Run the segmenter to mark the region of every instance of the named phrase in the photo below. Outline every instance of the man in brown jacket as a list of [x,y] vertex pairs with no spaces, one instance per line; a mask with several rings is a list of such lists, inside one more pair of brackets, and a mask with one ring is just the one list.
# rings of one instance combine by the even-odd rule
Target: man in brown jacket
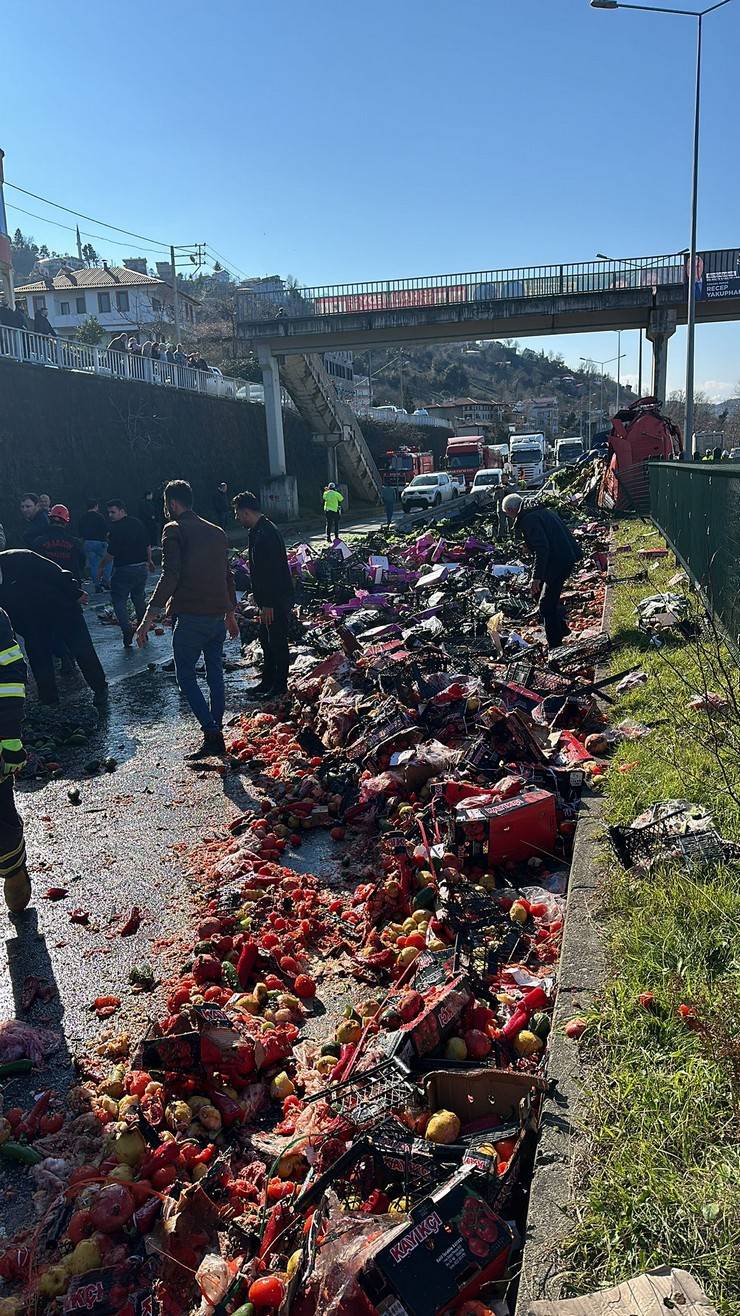
[[[194,760],[225,753],[222,725],[225,707],[222,649],[227,633],[234,639],[240,634],[234,612],[236,600],[234,583],[228,562],[227,540],[223,530],[194,514],[192,489],[186,481],[177,480],[169,482],[164,491],[165,510],[169,518],[162,535],[162,572],[135,637],[140,647],[145,644],[156,613],[165,606],[173,620],[173,652],[177,682],[203,730],[203,744],[186,758]],[[210,706],[206,701],[196,678],[196,666],[202,653],[210,696]]]

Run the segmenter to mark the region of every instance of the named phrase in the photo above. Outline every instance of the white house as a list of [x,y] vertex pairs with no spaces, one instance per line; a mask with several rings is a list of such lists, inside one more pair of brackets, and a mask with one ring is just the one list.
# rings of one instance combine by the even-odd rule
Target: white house
[[[104,263],[102,267],[76,269],[66,267],[52,277],[48,276],[15,288],[16,304],[20,303],[32,322],[37,311],[44,310],[57,335],[67,338],[72,336],[90,315],[96,317],[107,335],[113,336],[123,330],[130,333],[158,332],[171,339],[173,331],[173,291],[171,285],[160,278],[129,266],[116,267]],[[198,301],[178,287],[181,337],[186,340],[195,323]]]

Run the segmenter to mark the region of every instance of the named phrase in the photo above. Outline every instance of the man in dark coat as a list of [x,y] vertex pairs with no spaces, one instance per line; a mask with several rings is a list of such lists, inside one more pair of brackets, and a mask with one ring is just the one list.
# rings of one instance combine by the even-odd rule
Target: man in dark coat
[[228,536],[228,531],[231,510],[228,493],[228,487],[226,482],[222,480],[217,487],[213,497],[214,517],[214,523],[220,526]]
[[11,913],[19,913],[28,905],[31,895],[31,887],[26,865],[23,822],[16,808],[14,794],[14,778],[25,762],[26,757],[21,738],[21,729],[25,699],[26,666],[7,613],[0,608],[0,876],[3,880],[5,902]]
[[502,510],[522,535],[534,559],[531,587],[532,597],[538,602],[540,616],[544,625],[548,648],[557,648],[569,632],[561,594],[565,581],[582,555],[579,547],[567,526],[554,511],[523,499],[520,494],[509,494],[503,499]]
[[286,692],[290,659],[288,638],[294,598],[292,581],[284,541],[277,527],[261,512],[256,496],[249,491],[238,494],[234,499],[235,515],[240,524],[249,529],[249,559],[252,593],[260,612],[259,638],[264,657],[263,673],[260,683],[250,693],[260,697],[280,696]]
[[88,599],[71,573],[37,553],[19,549],[0,552],[0,607],[5,609],[15,630],[23,636],[29,663],[36,681],[40,702],[50,704],[59,704],[54,668],[54,645],[60,641],[76,662],[89,687],[94,691],[94,704],[101,709],[107,702],[108,689],[105,674],[95,651],[80,604]]

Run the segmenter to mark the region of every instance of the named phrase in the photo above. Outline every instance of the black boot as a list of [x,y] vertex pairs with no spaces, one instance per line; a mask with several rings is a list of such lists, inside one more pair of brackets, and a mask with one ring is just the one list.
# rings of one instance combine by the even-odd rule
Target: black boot
[[221,731],[215,732],[205,732],[202,744],[198,749],[185,755],[186,761],[196,762],[203,759],[225,755],[227,751],[223,735]]

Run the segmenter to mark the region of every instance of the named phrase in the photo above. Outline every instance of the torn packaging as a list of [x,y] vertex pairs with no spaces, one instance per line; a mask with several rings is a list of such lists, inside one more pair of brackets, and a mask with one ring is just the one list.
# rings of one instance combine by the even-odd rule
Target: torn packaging
[[515,1239],[512,1228],[490,1209],[476,1190],[477,1176],[468,1168],[454,1176],[411,1211],[409,1220],[370,1243],[359,1278],[360,1284],[379,1316],[428,1316],[446,1309],[449,1304],[477,1293],[483,1284],[504,1274]]

